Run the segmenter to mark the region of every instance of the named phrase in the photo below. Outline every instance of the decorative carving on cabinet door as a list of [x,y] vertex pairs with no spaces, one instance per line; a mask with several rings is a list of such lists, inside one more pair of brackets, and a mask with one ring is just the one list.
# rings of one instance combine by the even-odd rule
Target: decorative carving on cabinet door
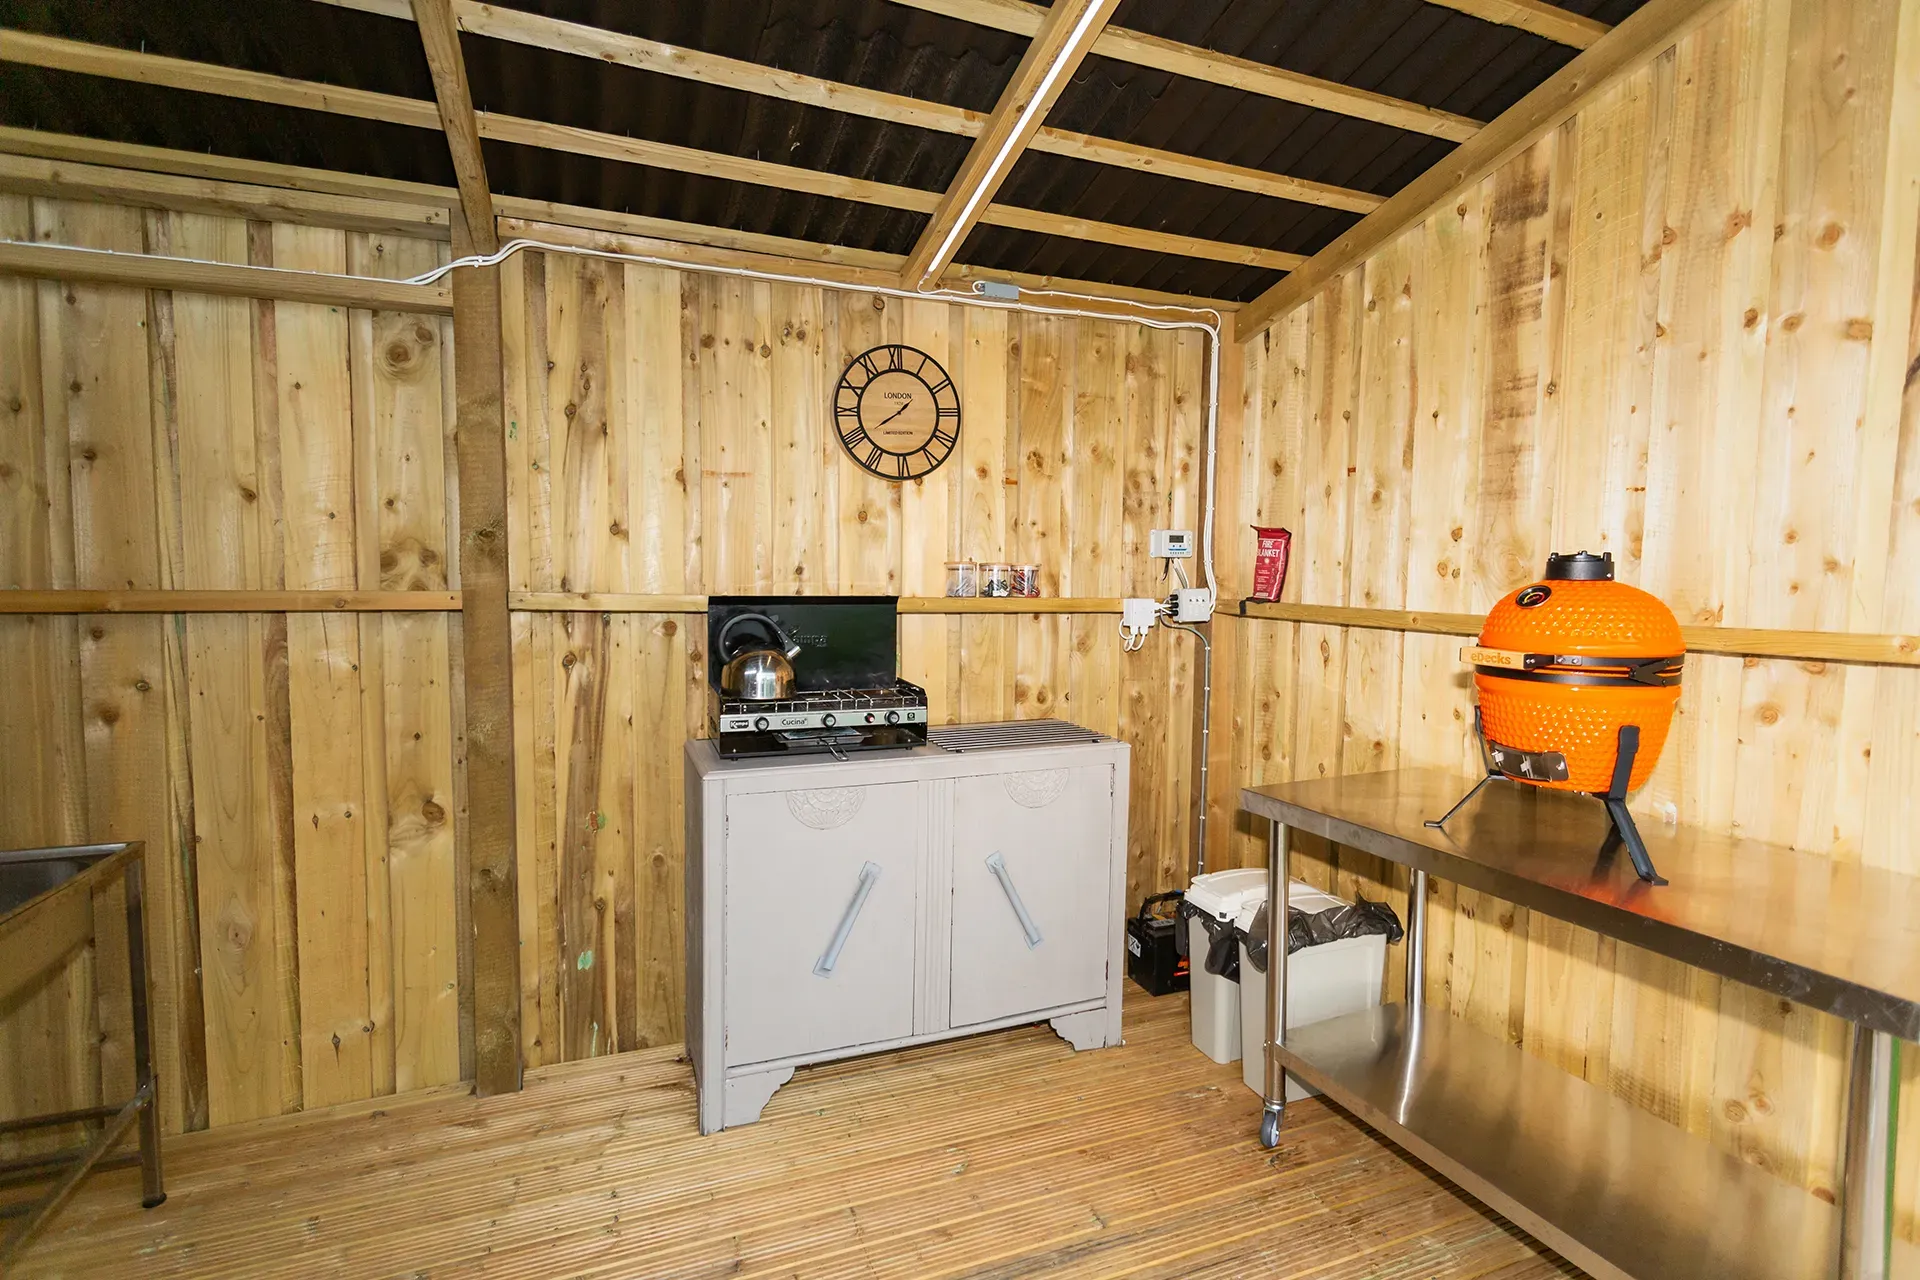
[[838,828],[849,822],[861,809],[865,797],[863,788],[821,788],[788,792],[785,797],[788,810],[796,820],[810,828],[823,831]]
[[1006,774],[1004,784],[1008,797],[1024,809],[1044,809],[1060,797],[1068,782],[1068,771],[1063,769],[1048,769]]

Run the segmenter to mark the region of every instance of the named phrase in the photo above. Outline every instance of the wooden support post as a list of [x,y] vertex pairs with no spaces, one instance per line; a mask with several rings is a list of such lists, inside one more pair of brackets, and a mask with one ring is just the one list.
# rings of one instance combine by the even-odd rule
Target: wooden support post
[[[456,432],[460,518],[459,561],[464,645],[465,729],[469,806],[465,874],[471,935],[475,1089],[480,1096],[519,1090],[521,1077],[517,891],[516,885],[511,637],[507,595],[506,477],[499,267],[460,270],[453,275],[456,388]],[[475,248],[462,217],[455,222],[454,253],[465,256]]]

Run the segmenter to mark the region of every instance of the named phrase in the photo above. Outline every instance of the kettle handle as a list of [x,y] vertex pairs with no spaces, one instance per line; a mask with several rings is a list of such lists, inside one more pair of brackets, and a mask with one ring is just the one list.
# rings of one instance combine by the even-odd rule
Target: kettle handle
[[722,662],[727,662],[737,655],[728,648],[729,638],[735,627],[744,622],[757,622],[765,627],[776,644],[782,648],[788,658],[796,657],[801,649],[778,623],[766,614],[755,612],[735,614],[723,625],[715,642],[715,647]]

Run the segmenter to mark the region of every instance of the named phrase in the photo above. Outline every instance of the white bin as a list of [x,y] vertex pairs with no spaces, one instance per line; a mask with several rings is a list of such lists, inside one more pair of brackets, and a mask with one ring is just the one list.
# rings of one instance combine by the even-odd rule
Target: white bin
[[[1381,1004],[1387,937],[1376,934],[1338,940],[1306,948],[1287,956],[1286,1024],[1290,1029]],[[1243,1082],[1257,1094],[1264,1094],[1266,975],[1252,968],[1243,939],[1240,949],[1242,980],[1239,986]],[[1339,900],[1295,881],[1290,888],[1290,905],[1310,914],[1342,905]],[[1287,1081],[1287,1099],[1292,1102],[1316,1093],[1289,1074]],[[1243,934],[1250,929],[1261,902],[1245,907],[1235,921]]]
[[[1192,1043],[1215,1062],[1225,1064],[1237,1060],[1242,1053],[1241,1006],[1238,982],[1205,971],[1205,960],[1210,943],[1203,921],[1190,917],[1187,921],[1190,967],[1190,1007]],[[1184,902],[1223,924],[1230,924],[1243,912],[1265,901],[1269,873],[1263,868],[1246,868],[1204,874],[1193,879]]]

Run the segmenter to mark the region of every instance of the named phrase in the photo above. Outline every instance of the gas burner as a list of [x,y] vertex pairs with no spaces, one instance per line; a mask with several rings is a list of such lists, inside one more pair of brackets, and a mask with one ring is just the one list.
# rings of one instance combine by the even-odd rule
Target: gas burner
[[757,702],[723,697],[718,704],[716,727],[721,734],[755,732],[760,733],[823,729],[925,725],[927,721],[927,698],[924,690],[903,680],[887,686],[807,692],[783,699]]

